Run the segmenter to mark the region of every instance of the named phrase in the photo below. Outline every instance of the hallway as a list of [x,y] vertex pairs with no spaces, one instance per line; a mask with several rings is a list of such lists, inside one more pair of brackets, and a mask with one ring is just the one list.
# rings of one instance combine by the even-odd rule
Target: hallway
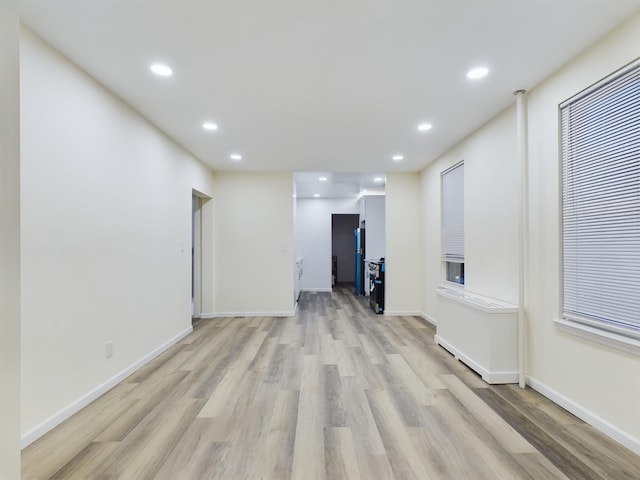
[[345,288],[337,288],[331,293],[303,293],[296,317],[218,318],[198,321],[188,337],[22,452],[23,478],[134,479],[306,479],[496,479],[625,479],[640,478],[640,458],[530,389],[521,391],[512,386],[490,386],[433,342],[434,329],[419,318],[375,316],[363,299]]

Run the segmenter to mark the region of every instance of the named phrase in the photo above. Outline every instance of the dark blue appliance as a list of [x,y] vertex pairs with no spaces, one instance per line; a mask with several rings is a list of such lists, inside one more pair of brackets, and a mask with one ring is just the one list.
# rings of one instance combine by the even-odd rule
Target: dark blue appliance
[[365,274],[364,269],[365,247],[365,228],[357,228],[354,230],[355,242],[355,295],[364,295]]

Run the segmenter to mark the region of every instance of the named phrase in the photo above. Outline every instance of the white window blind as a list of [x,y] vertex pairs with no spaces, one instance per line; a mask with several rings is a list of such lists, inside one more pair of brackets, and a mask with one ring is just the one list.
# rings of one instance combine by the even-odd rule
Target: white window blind
[[640,62],[636,62],[561,105],[563,240],[563,315],[567,319],[640,339]]
[[442,202],[443,224],[443,247],[444,261],[461,263],[464,262],[464,164],[460,163],[442,173]]

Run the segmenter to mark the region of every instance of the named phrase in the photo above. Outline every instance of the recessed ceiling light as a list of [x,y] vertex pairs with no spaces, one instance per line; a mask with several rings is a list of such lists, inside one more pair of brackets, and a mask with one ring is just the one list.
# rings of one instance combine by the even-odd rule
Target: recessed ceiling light
[[488,73],[489,72],[488,68],[482,67],[478,67],[470,70],[467,74],[467,78],[472,79],[479,79],[485,77]]
[[233,160],[236,161],[242,160],[242,156],[239,154],[231,154],[229,158]]
[[173,74],[173,70],[168,66],[164,64],[156,63],[157,64],[152,64],[150,68],[153,73],[159,76],[168,77],[166,76],[170,76]]
[[404,157],[405,156],[397,154],[399,155],[394,155],[392,158],[392,160],[396,161],[400,161],[404,159]]
[[418,124],[417,130],[420,131],[427,131],[431,129],[432,129],[432,125],[428,123],[423,123],[419,125]]
[[212,122],[204,122],[202,125],[203,129],[210,131],[214,131],[218,129],[218,125]]
[[316,193],[317,194],[313,194],[314,199],[315,198],[319,198],[320,196],[320,194]]
[[324,182],[328,180],[327,177],[326,177],[322,176],[324,177],[319,177],[318,180],[322,182]]
[[373,180],[376,182],[382,182],[384,180],[383,177],[375,177]]

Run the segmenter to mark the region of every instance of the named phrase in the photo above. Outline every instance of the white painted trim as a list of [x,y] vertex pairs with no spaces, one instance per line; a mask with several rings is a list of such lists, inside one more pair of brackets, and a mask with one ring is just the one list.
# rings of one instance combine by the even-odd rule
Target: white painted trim
[[39,425],[30,430],[21,436],[21,449],[26,447],[70,417],[114,387],[126,378],[187,336],[193,331],[193,327],[190,326],[155,349],[134,363],[67,406],[49,418]]
[[554,318],[553,320],[557,328],[561,331],[575,335],[579,337],[605,345],[609,347],[640,356],[640,340],[613,332],[583,324],[575,321],[561,318]]
[[479,310],[490,313],[514,313],[518,311],[518,307],[513,304],[485,296],[441,286],[435,290],[437,295],[438,295]]
[[334,290],[331,288],[302,288],[301,291],[304,292],[326,292],[330,293]]
[[257,317],[261,316],[284,317],[290,317],[295,316],[298,307],[297,303],[293,310],[289,311],[273,312],[227,312],[207,313],[203,313],[199,315],[199,319],[225,318],[226,317]]
[[518,383],[518,371],[503,371],[497,372],[487,370],[462,352],[444,340],[436,334],[434,337],[434,341],[454,355],[455,358],[468,366],[481,375],[482,379],[489,384],[499,384]]
[[382,313],[386,316],[422,316],[421,312],[413,311],[390,311],[386,310]]
[[295,310],[289,310],[291,311],[269,312],[221,312],[210,314],[214,316],[207,318],[215,318],[238,317],[291,317],[295,316]]
[[409,312],[397,311],[391,311],[385,310],[383,314],[386,316],[412,316],[419,317],[424,320],[431,325],[435,327],[437,326],[437,321],[433,318],[422,312],[414,311],[415,312],[407,311]]
[[540,381],[531,376],[527,376],[527,383],[535,390],[552,401],[619,443],[640,456],[640,439],[635,437],[619,428],[565,396],[549,387]]
[[428,315],[423,312],[420,313],[421,318],[432,325],[432,326],[437,327],[437,320],[434,318]]

